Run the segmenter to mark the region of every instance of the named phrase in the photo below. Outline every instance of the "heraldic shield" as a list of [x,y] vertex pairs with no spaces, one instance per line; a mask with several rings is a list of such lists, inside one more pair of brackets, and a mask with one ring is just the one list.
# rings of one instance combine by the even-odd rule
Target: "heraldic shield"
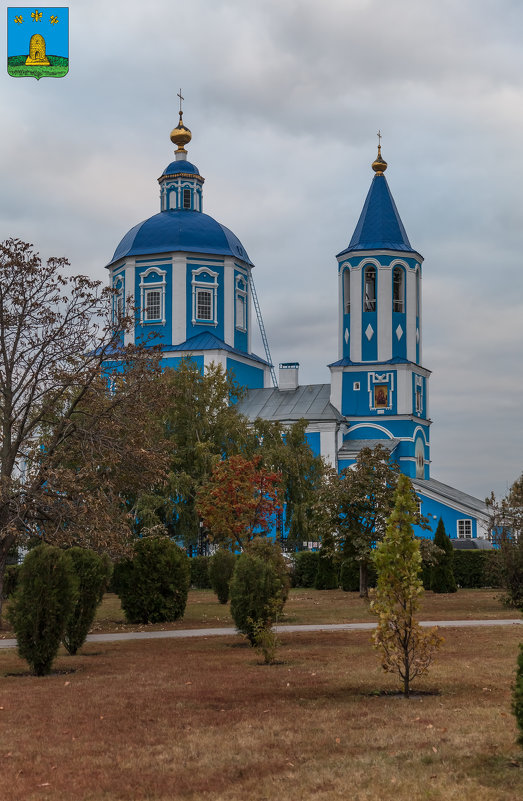
[[69,71],[69,9],[65,7],[7,7],[7,72],[13,77],[32,77],[38,80],[43,77],[64,77]]

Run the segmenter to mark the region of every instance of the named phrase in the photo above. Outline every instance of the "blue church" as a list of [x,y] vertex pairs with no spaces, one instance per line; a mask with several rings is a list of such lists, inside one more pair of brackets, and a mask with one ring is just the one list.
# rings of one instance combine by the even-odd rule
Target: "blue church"
[[308,421],[307,438],[311,449],[340,471],[354,464],[361,449],[379,444],[387,448],[403,473],[410,477],[433,533],[441,516],[450,537],[484,542],[488,535],[488,515],[484,502],[432,478],[430,457],[429,370],[422,365],[422,256],[411,246],[384,174],[387,168],[379,147],[372,169],[375,173],[359,219],[347,246],[338,253],[338,354],[330,364],[331,384],[299,385],[299,364],[280,364],[278,383],[270,360],[252,352],[253,304],[259,310],[251,273],[253,264],[238,237],[203,211],[203,177],[187,157],[186,147],[192,137],[180,109],[178,126],[171,133],[171,141],[176,145],[175,158],[160,175],[160,212],[133,227],[120,241],[108,266],[114,297],[115,320],[128,306],[137,308],[134,329],[125,335],[128,342],[142,341],[151,333],[163,349],[162,365],[176,368],[182,358],[191,357],[203,371],[212,361],[233,372],[237,381],[248,390],[238,409],[251,420],[261,418],[289,424],[303,418]]

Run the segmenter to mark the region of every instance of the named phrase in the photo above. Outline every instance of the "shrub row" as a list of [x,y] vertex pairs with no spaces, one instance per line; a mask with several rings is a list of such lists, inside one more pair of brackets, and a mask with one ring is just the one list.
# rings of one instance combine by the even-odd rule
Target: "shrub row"
[[456,583],[461,588],[484,588],[493,587],[497,588],[501,586],[501,574],[498,551],[492,550],[455,550],[453,554],[453,566]]

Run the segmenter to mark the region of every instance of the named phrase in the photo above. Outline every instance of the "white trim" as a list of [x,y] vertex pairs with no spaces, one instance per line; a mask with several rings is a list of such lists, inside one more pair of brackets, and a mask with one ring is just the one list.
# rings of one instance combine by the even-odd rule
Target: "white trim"
[[173,255],[172,278],[172,344],[179,344],[187,339],[186,320],[187,315],[186,306],[186,256]]
[[[126,304],[126,308],[132,311],[134,319],[135,311],[134,312],[135,303],[135,260],[132,260],[125,264],[125,282]],[[135,326],[134,322],[130,329],[124,333],[124,345],[134,344],[135,340]]]
[[234,346],[234,316],[235,312],[234,307],[234,278],[235,268],[232,258],[227,258],[224,265],[224,341],[229,345]]

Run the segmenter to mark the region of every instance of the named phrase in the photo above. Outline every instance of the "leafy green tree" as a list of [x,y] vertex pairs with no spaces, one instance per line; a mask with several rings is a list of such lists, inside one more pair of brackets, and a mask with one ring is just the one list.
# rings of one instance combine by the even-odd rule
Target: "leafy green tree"
[[282,498],[284,506],[284,523],[287,533],[287,544],[292,548],[304,541],[316,540],[314,510],[317,494],[322,482],[325,466],[322,459],[313,453],[306,439],[307,420],[303,419],[287,426],[277,422],[258,419],[253,423],[253,437],[251,441],[251,454],[261,454],[262,463],[268,468],[281,474]]
[[436,530],[433,544],[441,550],[441,554],[436,563],[431,569],[431,590],[436,593],[453,593],[457,591],[457,587],[453,569],[454,555],[454,551],[450,539],[446,533],[443,521],[440,517]]
[[74,656],[84,643],[95,616],[96,610],[102,599],[107,587],[112,571],[112,565],[107,555],[100,555],[91,550],[78,547],[74,547],[66,551],[66,555],[70,559],[77,582],[77,595],[75,604],[67,622],[62,641],[68,652]]
[[326,590],[337,589],[339,585],[338,576],[338,560],[334,548],[334,539],[332,535],[327,534],[322,544],[318,557],[318,565],[315,580],[315,588],[319,590]]
[[72,563],[65,551],[53,546],[42,544],[32,549],[25,558],[20,571],[18,586],[9,606],[8,616],[16,635],[19,655],[28,662],[34,673],[38,676],[48,675],[64,635],[67,622],[73,610],[77,595],[77,581],[72,567]]
[[182,360],[177,370],[166,369],[162,378],[169,400],[160,414],[170,446],[170,467],[167,481],[150,492],[141,493],[136,500],[138,528],[149,528],[159,523],[163,524],[170,535],[181,539],[187,547],[197,544],[201,529],[201,519],[196,509],[196,499],[199,488],[207,481],[217,460],[242,451],[251,436],[246,420],[237,410],[235,404],[244,391],[220,365],[211,364],[202,372],[194,361],[189,358]]
[[229,587],[237,557],[227,548],[221,548],[210,557],[209,572],[209,576],[212,588],[216,594],[220,603],[225,604],[229,601]]
[[146,623],[173,622],[184,615],[190,582],[189,560],[186,553],[166,536],[145,536],[134,543],[134,559],[123,561],[115,566],[114,579],[115,590],[120,597],[126,618],[131,623]]
[[443,641],[435,629],[423,630],[414,617],[424,590],[420,579],[421,559],[419,543],[414,536],[413,525],[416,521],[417,511],[412,492],[412,486],[407,476],[399,475],[394,498],[394,508],[387,523],[386,533],[382,542],[378,543],[373,556],[378,578],[374,599],[371,603],[371,609],[378,617],[378,625],[373,637],[375,645],[382,653],[382,665],[385,671],[397,673],[402,681],[404,695],[409,698],[411,682],[417,677],[427,672],[435,651]]
[[368,572],[374,545],[383,539],[386,529],[387,520],[394,506],[394,494],[397,484],[399,469],[396,464],[390,462],[390,452],[380,444],[373,448],[363,448],[359,453],[355,464],[338,474],[333,470],[327,473],[316,507],[316,523],[324,543],[331,534],[335,532],[335,546],[342,550],[345,558],[353,558],[359,563],[360,575],[360,597],[368,597]]

